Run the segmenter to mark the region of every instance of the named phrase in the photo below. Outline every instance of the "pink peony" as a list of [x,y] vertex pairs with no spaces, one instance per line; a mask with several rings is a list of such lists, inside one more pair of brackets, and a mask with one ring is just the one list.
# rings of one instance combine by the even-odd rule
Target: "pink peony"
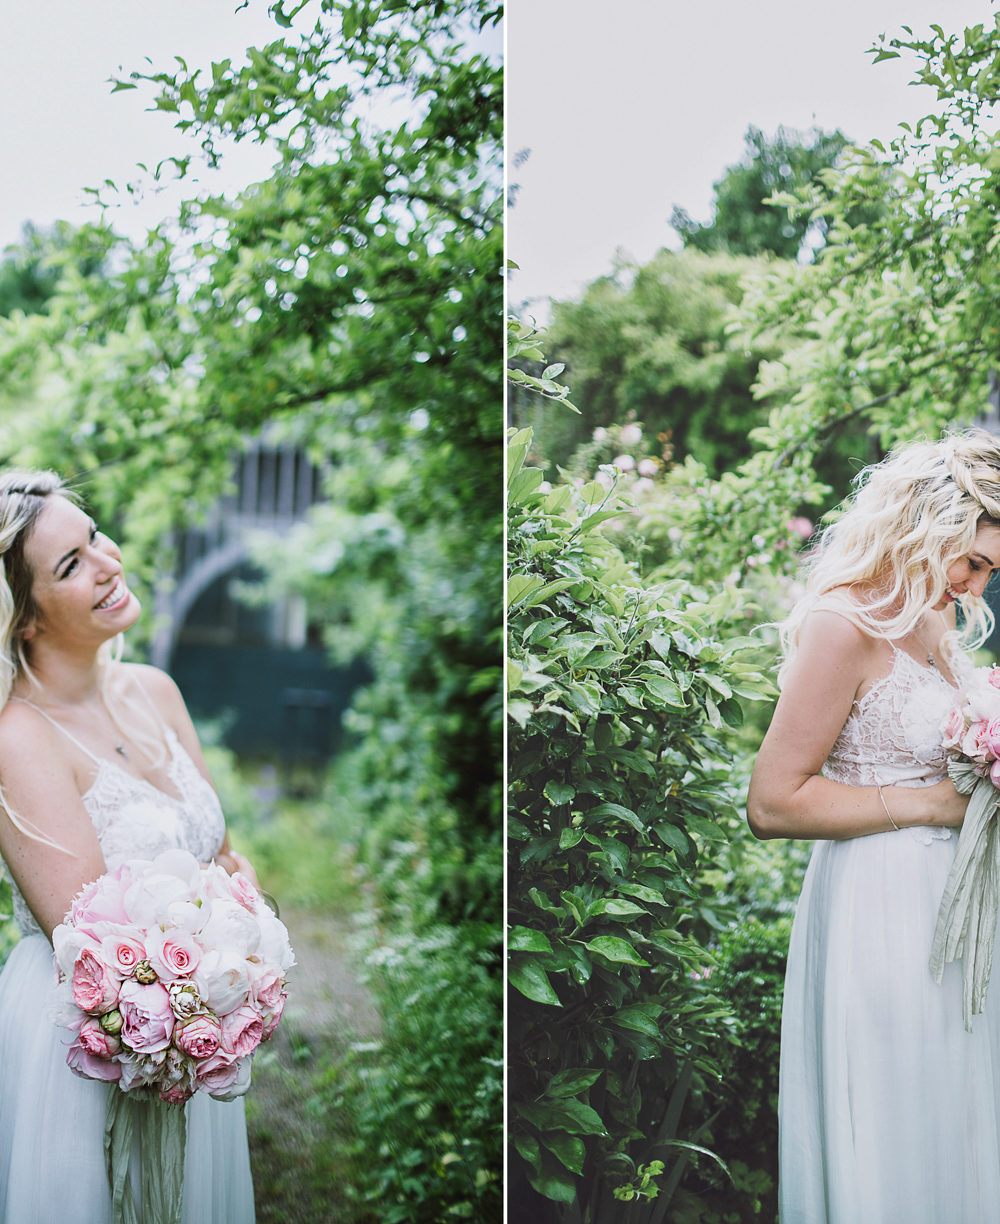
[[221,1033],[220,1020],[207,1013],[200,1013],[185,1022],[175,1026],[173,1040],[178,1050],[194,1059],[201,1060],[214,1055],[219,1048]]
[[107,874],[85,886],[73,901],[70,909],[69,918],[73,926],[80,930],[85,930],[100,922],[127,923],[124,905],[124,891],[131,882],[131,874],[126,864],[115,872]]
[[167,990],[158,983],[143,985],[131,980],[122,984],[119,1005],[123,1020],[122,1039],[131,1049],[139,1053],[152,1053],[166,1049],[170,1042],[174,1026],[174,1018]]
[[942,727],[942,732],[944,739],[944,747],[948,749],[959,746],[965,731],[965,719],[960,709],[956,706],[948,714]]
[[87,1013],[100,1013],[111,1010],[117,1003],[120,980],[117,974],[112,973],[93,949],[85,947],[76,959],[72,975],[72,997],[77,1006]]
[[244,875],[238,872],[229,877],[229,882],[232,898],[251,913],[256,913],[260,898],[259,892]]
[[251,962],[251,972],[257,969],[261,969],[260,976],[251,976],[250,998],[264,1010],[274,1009],[283,992],[284,984],[284,978],[278,973],[266,966],[259,966]]
[[115,1036],[108,1034],[96,1018],[88,1018],[83,1024],[79,1032],[78,1040],[87,1052],[98,1058],[110,1059],[122,1050],[121,1041]]
[[180,977],[187,977],[194,971],[201,958],[201,950],[191,935],[175,930],[164,931],[155,926],[147,938],[148,958],[151,966],[161,980],[172,981]]
[[244,1004],[221,1018],[221,1043],[224,1050],[239,1058],[249,1055],[261,1043],[263,1032],[263,1023],[256,1009]]
[[107,1058],[97,1056],[90,1052],[79,1037],[67,1047],[67,1063],[74,1072],[83,1078],[94,1079],[110,1082],[117,1082],[122,1077],[122,1068],[120,1064]]

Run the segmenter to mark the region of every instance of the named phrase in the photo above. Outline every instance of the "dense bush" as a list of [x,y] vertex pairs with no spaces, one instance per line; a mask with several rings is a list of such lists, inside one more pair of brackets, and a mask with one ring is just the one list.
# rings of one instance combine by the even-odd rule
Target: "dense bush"
[[[509,772],[510,969],[509,1040],[512,1203],[539,1219],[558,1217],[567,1220],[640,1219],[619,1201],[643,1187],[650,1193],[673,1193],[688,1154],[682,1108],[696,1073],[715,1078],[731,1010],[711,987],[709,942],[728,917],[702,875],[740,820],[738,797],[730,783],[724,727],[742,722],[742,702],[770,691],[754,664],[758,647],[744,638],[719,642],[714,628],[731,617],[733,593],[725,589],[710,599],[686,582],[646,586],[602,526],[624,511],[600,482],[546,488],[541,470],[523,467],[531,435],[521,430],[511,438],[509,458]],[[665,1188],[649,1172],[655,1160],[664,1161]]]

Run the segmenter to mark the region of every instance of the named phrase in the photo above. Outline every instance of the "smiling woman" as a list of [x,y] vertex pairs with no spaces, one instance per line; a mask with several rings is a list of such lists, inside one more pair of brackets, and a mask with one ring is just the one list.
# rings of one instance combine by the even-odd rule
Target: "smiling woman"
[[[118,661],[112,647],[140,615],[140,605],[128,587],[120,552],[51,473],[13,472],[0,479],[0,850],[12,877],[15,913],[21,935],[0,978],[0,1219],[11,1224],[92,1224],[113,1219],[103,1147],[106,1109],[116,1064],[106,1062],[100,1079],[73,1076],[64,1043],[48,1012],[52,981],[51,933],[85,885],[130,859],[152,859],[165,850],[181,849],[257,881],[249,864],[229,848],[223,817],[180,693],[162,671]],[[242,1103],[217,1101],[197,1092],[186,1105],[183,1222],[250,1224],[255,1216]],[[72,1169],[73,1195],[45,1172],[55,1166]],[[154,1162],[159,1153],[133,1149],[133,1161]],[[102,1068],[97,1055],[87,1061],[89,1077]]]
[[878,1224],[894,1218],[916,1224],[990,1219],[1000,1194],[1000,1008],[990,999],[971,1033],[964,1028],[962,973],[953,963],[936,980],[929,968],[935,925],[968,803],[947,775],[942,724],[956,703],[956,686],[972,669],[962,648],[980,644],[993,623],[982,597],[990,574],[1000,567],[1000,443],[987,433],[971,432],[902,448],[861,477],[858,491],[812,553],[806,594],[783,627],[786,650],[781,695],[756,763],[747,806],[757,836],[817,838],[803,886],[789,952],[783,1013],[780,1078],[780,1213],[783,1224]]

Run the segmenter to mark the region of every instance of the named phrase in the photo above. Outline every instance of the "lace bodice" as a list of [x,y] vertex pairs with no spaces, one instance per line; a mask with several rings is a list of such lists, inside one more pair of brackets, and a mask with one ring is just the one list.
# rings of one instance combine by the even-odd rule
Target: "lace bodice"
[[[918,662],[907,653],[894,647],[892,669],[854,704],[822,770],[823,774],[835,781],[850,785],[923,786],[938,782],[947,775],[947,758],[942,743],[942,723],[955,702],[955,690],[938,670]],[[923,841],[952,837],[949,829],[922,828],[903,830]]]
[[[167,849],[180,848],[190,851],[201,863],[211,860],[220,849],[225,832],[224,819],[216,793],[200,773],[171,728],[163,728],[170,752],[167,775],[177,795],[170,794],[122,768],[113,760],[95,758],[95,775],[82,800],[97,832],[107,868],[111,871],[130,858],[150,859]],[[39,928],[16,886],[12,886],[14,913],[21,936],[38,933]]]

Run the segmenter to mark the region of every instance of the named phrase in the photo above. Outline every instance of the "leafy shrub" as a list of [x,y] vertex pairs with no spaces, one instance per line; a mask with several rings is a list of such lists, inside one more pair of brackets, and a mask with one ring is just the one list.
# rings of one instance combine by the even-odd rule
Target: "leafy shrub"
[[729,917],[702,876],[740,820],[722,728],[742,722],[742,701],[770,691],[752,662],[757,646],[743,638],[720,642],[714,630],[731,616],[732,590],[709,599],[685,581],[647,586],[601,527],[624,509],[600,482],[546,489],[541,470],[523,467],[532,436],[526,429],[512,435],[509,450],[509,741],[510,998],[508,1011],[512,1205],[536,1219],[555,1218],[553,1202],[568,1205],[558,1218],[569,1220],[629,1219],[614,1194],[651,1178],[652,1160],[664,1159],[668,1186],[675,1186],[688,1152],[679,1117],[696,1072],[715,1077],[731,1008],[710,989],[708,941]]
[[351,1111],[361,1181],[352,1193],[375,1209],[382,1224],[437,1224],[445,1220],[499,1221],[501,1217],[501,1126],[502,1066],[499,1053],[502,1020],[496,985],[497,929],[485,924],[477,930],[438,926],[415,939],[408,935],[387,940],[368,953],[368,975],[385,1029],[381,1040],[355,1045],[345,1067],[338,1070],[330,1107]]
[[704,1140],[728,1166],[730,1177],[719,1177],[711,1166],[701,1163],[688,1174],[679,1193],[675,1216],[676,1224],[769,1224],[777,1218],[777,1103],[781,1007],[791,916],[767,922],[751,918],[720,935],[711,981],[715,989],[730,1003],[734,1015],[730,1040],[720,1056],[722,1079],[706,1086],[693,1103],[696,1113],[709,1119]]

